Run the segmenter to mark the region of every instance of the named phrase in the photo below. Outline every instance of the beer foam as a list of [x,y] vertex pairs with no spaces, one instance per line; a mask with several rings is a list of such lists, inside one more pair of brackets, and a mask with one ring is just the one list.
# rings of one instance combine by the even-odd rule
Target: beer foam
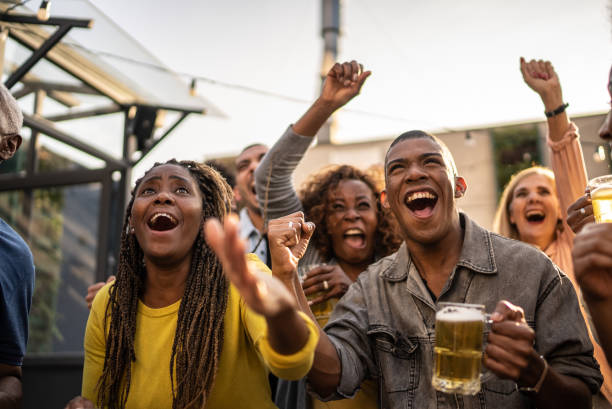
[[454,321],[458,322],[465,321],[483,321],[483,315],[481,311],[473,309],[459,309],[455,307],[446,307],[436,313],[436,320],[443,321]]
[[599,197],[604,197],[606,198],[612,195],[612,185],[610,184],[606,184],[598,187],[592,190],[590,194],[593,199],[595,199]]

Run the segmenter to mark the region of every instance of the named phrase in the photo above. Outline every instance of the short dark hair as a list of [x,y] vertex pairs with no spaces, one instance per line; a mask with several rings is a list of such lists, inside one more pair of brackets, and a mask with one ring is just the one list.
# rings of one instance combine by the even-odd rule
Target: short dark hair
[[406,140],[417,139],[422,139],[420,138],[428,139],[432,141],[438,145],[442,149],[443,155],[446,161],[450,164],[452,172],[455,178],[458,174],[455,162],[453,157],[448,147],[441,139],[434,135],[421,130],[412,130],[403,133],[394,140],[389,147],[385,156],[385,173],[386,175],[386,170],[389,152],[394,146]]
[[247,146],[242,149],[239,155],[250,149],[254,147],[262,146],[263,147],[268,148],[268,146],[262,143],[254,143]]

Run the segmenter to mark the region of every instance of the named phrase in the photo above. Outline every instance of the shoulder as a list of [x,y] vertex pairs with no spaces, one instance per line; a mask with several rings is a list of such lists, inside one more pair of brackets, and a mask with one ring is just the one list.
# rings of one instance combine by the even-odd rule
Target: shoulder
[[490,232],[492,247],[498,266],[502,262],[511,261],[515,263],[525,264],[553,270],[557,268],[545,253],[534,246],[521,241],[505,237],[496,233]]
[[539,294],[538,298],[541,299],[546,296],[549,292],[564,281],[568,280],[567,276],[560,269],[544,252],[533,246],[520,241],[508,238],[491,232],[492,251],[498,271],[500,277],[503,277],[503,282],[521,282],[521,288],[528,288],[537,289]]
[[33,265],[33,258],[28,246],[19,234],[9,225],[0,218],[0,256],[5,260],[12,261],[13,265],[21,264],[22,266],[25,264]]
[[366,287],[371,286],[382,277],[387,277],[394,281],[405,278],[406,272],[399,268],[398,258],[400,257],[400,252],[405,250],[404,246],[402,245],[399,250],[389,255],[378,260],[372,264],[363,272],[359,276],[357,281],[361,282]]
[[0,218],[0,258],[3,262],[0,266],[0,285],[3,287],[7,286],[12,289],[17,288],[22,288],[30,293],[33,291],[35,270],[33,257],[26,243],[17,232]]

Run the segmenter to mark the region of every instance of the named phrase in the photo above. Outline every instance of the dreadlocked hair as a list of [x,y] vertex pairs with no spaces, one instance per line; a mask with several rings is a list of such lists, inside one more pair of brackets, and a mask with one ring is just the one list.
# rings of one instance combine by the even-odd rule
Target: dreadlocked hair
[[[221,263],[205,241],[201,229],[195,241],[190,270],[180,305],[170,361],[170,372],[173,394],[173,409],[204,408],[215,379],[223,343],[223,326],[228,294],[229,283],[222,271]],[[98,406],[113,409],[125,407],[129,393],[133,362],[137,359],[134,348],[138,303],[143,294],[146,272],[143,260],[143,252],[134,235],[129,233],[129,220],[136,191],[143,178],[136,182],[127,208],[122,231],[119,260],[115,282],[110,289],[104,324],[107,329],[106,348],[103,371],[98,383]],[[201,191],[202,197],[202,211],[201,228],[208,217],[215,217],[222,220],[230,210],[232,191],[221,175],[213,168],[190,161],[177,161],[173,159],[165,163],[156,163],[147,173],[157,166],[168,164],[180,166],[188,170]]]
[[366,173],[350,165],[334,165],[323,169],[309,177],[303,184],[299,193],[306,218],[314,223],[317,227],[310,242],[319,252],[324,260],[331,260],[335,255],[331,243],[331,238],[326,221],[329,207],[329,192],[337,187],[341,181],[350,180],[357,180],[365,183],[372,192],[376,200],[377,224],[374,240],[375,246],[374,252],[376,258],[387,256],[397,250],[401,244],[402,240],[399,234],[393,214],[382,206],[380,202],[380,191],[373,179]]

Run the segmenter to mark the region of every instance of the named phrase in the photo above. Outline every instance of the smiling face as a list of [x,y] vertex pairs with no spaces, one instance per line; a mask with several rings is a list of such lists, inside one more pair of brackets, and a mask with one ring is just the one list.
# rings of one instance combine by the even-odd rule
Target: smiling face
[[145,175],[135,192],[130,218],[130,226],[134,228],[134,233],[147,261],[161,265],[165,265],[183,262],[186,257],[190,257],[194,243],[201,228],[202,210],[202,197],[198,187],[188,170],[178,165],[166,164],[155,167]]
[[537,246],[543,250],[554,240],[557,226],[560,215],[560,207],[553,181],[545,175],[537,173],[533,173],[519,180],[514,190],[508,210],[510,223],[515,224],[520,240]]
[[362,180],[341,180],[336,187],[328,193],[327,202],[326,218],[325,222],[330,236],[333,252],[338,259],[350,264],[360,264],[374,259],[375,241],[375,233],[378,220],[377,216],[376,199],[371,189]]
[[383,196],[383,203],[392,209],[407,240],[423,245],[436,244],[448,236],[450,232],[460,230],[457,210],[455,206],[455,197],[460,197],[467,186],[462,178],[453,176],[449,155],[438,143],[428,137],[418,137],[403,140],[392,146],[387,153],[385,174],[386,178],[386,190]]
[[255,145],[244,150],[236,159],[236,169],[237,167],[236,184],[234,191],[235,199],[240,205],[245,206],[252,211],[259,213],[260,209],[255,192],[255,187],[254,172],[260,162],[267,152],[268,148],[262,145]]

